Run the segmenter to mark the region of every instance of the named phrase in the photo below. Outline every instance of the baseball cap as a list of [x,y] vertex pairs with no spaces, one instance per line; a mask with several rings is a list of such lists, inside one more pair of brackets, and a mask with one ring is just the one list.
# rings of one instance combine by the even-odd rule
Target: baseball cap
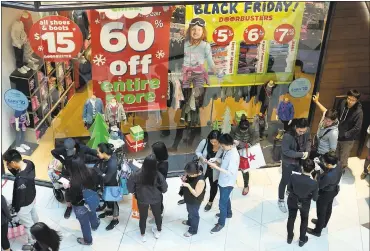
[[67,156],[73,156],[75,153],[75,140],[74,140],[71,138],[67,138],[64,142],[64,146],[66,150]]

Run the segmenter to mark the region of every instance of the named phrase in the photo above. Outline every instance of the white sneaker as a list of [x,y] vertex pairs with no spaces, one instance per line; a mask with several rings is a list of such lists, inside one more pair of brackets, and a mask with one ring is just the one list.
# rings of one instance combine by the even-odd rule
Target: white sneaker
[[26,149],[24,149],[21,147],[17,147],[15,148],[18,152],[23,153],[27,152],[24,150]]
[[147,240],[146,241],[146,237],[147,236],[143,235],[142,234],[141,239],[144,244]]
[[287,213],[287,207],[286,209],[285,201],[283,200],[278,200],[278,204],[279,208],[283,213]]
[[23,68],[27,71],[31,70],[31,68],[30,68],[25,65],[21,68]]
[[156,227],[157,226],[153,226],[152,228],[152,232],[153,232],[155,238],[158,239],[160,236],[161,232],[158,231]]
[[21,147],[26,150],[28,150],[26,151],[30,150],[30,147],[29,146],[25,144],[21,144]]
[[26,74],[27,72],[23,67],[21,68],[16,69],[19,71],[17,72],[20,72],[22,74]]

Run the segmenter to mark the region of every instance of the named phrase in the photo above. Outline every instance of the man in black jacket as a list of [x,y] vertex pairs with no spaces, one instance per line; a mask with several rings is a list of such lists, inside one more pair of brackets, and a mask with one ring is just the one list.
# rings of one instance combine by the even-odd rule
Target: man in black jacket
[[309,155],[311,145],[310,136],[307,119],[295,119],[293,125],[294,123],[294,128],[284,134],[282,142],[282,177],[279,185],[279,189],[278,196],[279,196],[278,205],[282,212],[286,213],[287,211],[284,199],[285,190],[288,183],[291,175],[293,171],[297,172],[301,172],[300,165],[300,159],[306,159]]
[[[53,157],[60,161],[63,165],[61,176],[68,179],[70,177],[69,170],[68,170],[71,166],[72,160],[75,156],[79,156],[84,159],[85,163],[95,163],[99,161],[99,159],[97,156],[97,151],[90,148],[82,144],[78,143],[72,138],[67,138],[64,142],[64,147],[53,149],[51,153]],[[72,212],[72,205],[70,202],[70,198],[69,189],[66,189],[65,194],[65,198],[67,206],[64,216],[65,220],[69,218]]]
[[316,204],[317,210],[317,219],[312,219],[312,223],[317,224],[315,229],[308,228],[307,232],[320,238],[322,229],[326,227],[328,223],[331,216],[333,203],[334,199],[339,192],[339,184],[342,176],[342,172],[340,164],[337,158],[334,153],[330,152],[323,155],[322,160],[325,167],[323,174],[316,176],[319,186],[319,196]]
[[33,162],[29,160],[22,160],[21,154],[17,150],[11,149],[4,153],[3,158],[6,163],[8,169],[15,177],[13,191],[12,206],[17,214],[20,223],[24,226],[28,236],[28,243],[31,244],[34,242],[31,234],[30,229],[34,224],[38,222],[38,216],[35,207],[36,190],[35,183],[35,166]]
[[358,138],[362,126],[363,116],[362,106],[359,101],[361,94],[356,90],[352,89],[347,92],[347,99],[342,101],[338,107],[337,106],[337,111],[339,115],[339,130],[338,143],[336,151],[337,156],[342,165],[343,171],[348,167],[348,159],[355,140]]

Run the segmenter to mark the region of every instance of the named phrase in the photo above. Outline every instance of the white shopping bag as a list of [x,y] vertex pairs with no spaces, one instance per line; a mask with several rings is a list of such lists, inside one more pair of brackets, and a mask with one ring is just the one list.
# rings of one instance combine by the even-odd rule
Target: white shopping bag
[[249,160],[250,169],[256,169],[266,165],[266,164],[263,153],[261,147],[259,143],[256,144],[252,146],[247,149],[248,155],[247,153],[248,162]]

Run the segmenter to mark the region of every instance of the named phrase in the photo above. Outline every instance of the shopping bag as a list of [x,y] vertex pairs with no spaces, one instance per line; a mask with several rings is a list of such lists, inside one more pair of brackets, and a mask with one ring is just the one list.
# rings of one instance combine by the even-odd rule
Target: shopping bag
[[122,195],[128,195],[129,193],[127,187],[127,180],[126,178],[122,178],[120,179],[120,183],[121,191]]
[[121,192],[121,187],[119,186],[106,186],[103,191],[103,195],[102,197],[104,201],[112,202],[113,201],[121,201],[123,198],[123,196]]
[[132,196],[132,218],[139,219],[140,219],[140,216],[138,207],[138,203],[136,198],[134,194]]
[[244,171],[250,168],[248,159],[247,154],[247,149],[244,148],[244,149],[239,150],[240,159],[239,168],[240,170]]
[[11,239],[16,238],[25,234],[26,234],[24,226],[17,223],[9,222],[8,229],[8,239]]

